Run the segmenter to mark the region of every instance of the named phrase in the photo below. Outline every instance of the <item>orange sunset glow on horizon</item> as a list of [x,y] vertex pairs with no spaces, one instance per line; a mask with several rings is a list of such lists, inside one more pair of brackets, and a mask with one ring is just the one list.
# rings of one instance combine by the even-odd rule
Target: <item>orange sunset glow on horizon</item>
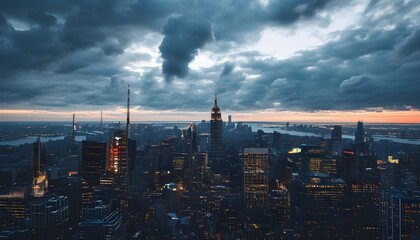
[[[227,121],[227,115],[232,115],[234,122],[243,121],[282,122],[308,122],[331,123],[351,123],[359,121],[363,121],[366,123],[393,123],[416,124],[420,124],[420,111],[416,110],[404,111],[395,111],[385,110],[380,112],[368,111],[323,111],[309,112],[287,111],[273,111],[239,112],[225,110],[221,117]],[[194,121],[209,120],[209,112],[203,112],[165,111],[161,111],[145,110],[136,108],[131,110],[131,118],[133,122],[140,121]],[[71,121],[73,112],[69,111],[26,110],[0,110],[0,121]],[[107,122],[116,121],[124,121],[125,117],[125,109],[117,108],[119,109],[103,111],[103,120]],[[94,111],[75,111],[77,121],[99,121],[100,117],[100,110]]]

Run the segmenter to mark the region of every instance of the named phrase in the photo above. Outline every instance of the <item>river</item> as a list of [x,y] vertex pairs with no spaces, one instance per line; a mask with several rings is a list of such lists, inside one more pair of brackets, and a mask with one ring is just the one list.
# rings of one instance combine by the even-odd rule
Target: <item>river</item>
[[[37,141],[38,137],[36,136],[27,136],[29,137],[18,139],[12,140],[0,141],[0,145],[4,145],[17,146],[25,144],[30,144],[36,141]],[[43,142],[53,141],[60,140],[64,140],[65,136],[58,136],[54,137],[40,137],[40,140]],[[75,140],[77,141],[81,141],[86,140],[86,136],[75,136]]]

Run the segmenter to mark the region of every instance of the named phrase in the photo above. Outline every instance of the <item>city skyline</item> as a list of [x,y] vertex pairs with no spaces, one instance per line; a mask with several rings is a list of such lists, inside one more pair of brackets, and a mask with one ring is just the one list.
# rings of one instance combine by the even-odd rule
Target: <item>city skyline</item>
[[223,1],[201,0],[5,0],[0,2],[0,239],[66,240],[203,239],[249,240],[266,239],[292,240],[363,239],[420,239],[420,50],[420,0],[366,0],[228,0]]
[[[214,3],[210,1],[176,1],[169,3],[163,1],[75,2],[65,1],[52,3],[47,1],[37,5],[6,2],[0,4],[0,30],[2,37],[0,48],[1,75],[0,90],[0,121],[70,121],[72,113],[76,113],[78,121],[99,121],[102,110],[104,121],[125,121],[126,87],[131,84],[131,121],[197,121],[208,118],[208,110],[212,103],[212,93],[217,91],[221,108],[225,115],[232,115],[235,121],[304,122],[355,122],[359,120],[369,123],[420,123],[418,92],[420,85],[416,80],[419,73],[419,4],[414,1],[399,3],[391,1],[360,0],[352,2],[314,1],[275,2],[262,0],[253,2],[232,2]],[[241,12],[236,11],[238,5],[242,5]]]
[[[232,113],[228,112],[224,115],[232,115],[234,122],[242,121],[245,122],[275,122],[320,123],[354,123],[358,121],[362,121],[368,124],[371,123],[387,124],[388,123],[416,124],[420,122],[420,117],[417,111],[400,111],[367,112],[363,111],[345,112],[328,111],[322,112],[297,112],[285,111],[281,112],[265,111],[256,111],[253,113]],[[0,122],[16,121],[31,122],[31,121],[38,122],[71,122],[72,113],[76,113],[78,122],[99,122],[101,117],[101,110],[95,111],[77,111],[73,112],[26,110],[0,110]],[[186,115],[187,112],[168,111],[162,111],[140,110],[131,108],[131,122],[167,122],[176,121],[197,122],[203,120],[207,120],[209,113],[204,111],[196,112],[190,112]],[[103,110],[103,122],[125,122],[126,109],[122,107],[114,110]],[[227,122],[227,118],[222,120]],[[164,120],[161,119],[164,115]]]

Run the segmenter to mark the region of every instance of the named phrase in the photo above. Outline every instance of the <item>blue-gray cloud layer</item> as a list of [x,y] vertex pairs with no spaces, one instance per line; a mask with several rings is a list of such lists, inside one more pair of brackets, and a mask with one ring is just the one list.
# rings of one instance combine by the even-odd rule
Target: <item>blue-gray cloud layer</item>
[[183,16],[179,17],[170,17],[163,29],[164,38],[159,48],[163,59],[162,71],[168,79],[176,76],[181,78],[186,76],[188,72],[188,65],[198,53],[198,49],[203,47],[205,43],[212,41],[214,37],[213,35],[212,28],[209,22],[200,18],[191,18]]
[[[81,0],[77,1],[61,0],[53,1],[8,0],[0,2],[0,108],[69,109],[84,107],[90,109],[105,106],[124,105],[127,82],[141,94],[133,94],[133,104],[152,109],[206,110],[211,104],[211,97],[215,89],[219,92],[220,106],[234,110],[279,109],[312,111],[321,110],[390,109],[420,109],[420,99],[417,95],[420,91],[420,23],[416,16],[420,13],[418,1],[371,1],[359,17],[361,24],[333,33],[330,40],[315,49],[304,51],[287,59],[280,60],[258,52],[244,50],[256,42],[265,28],[295,29],[302,25],[315,26],[318,21],[328,25],[337,20],[328,15],[352,4],[344,1],[309,0],[268,1],[267,5],[245,0],[225,1],[197,1],[131,0],[111,1]],[[127,64],[140,60],[151,61],[152,57],[148,51],[133,53],[125,50],[134,43],[145,48],[151,47],[162,56],[160,66],[144,67],[142,75],[127,70]],[[188,65],[194,60],[201,49],[212,52],[216,56],[227,56],[214,65],[191,70]],[[161,81],[165,78],[173,81]]]

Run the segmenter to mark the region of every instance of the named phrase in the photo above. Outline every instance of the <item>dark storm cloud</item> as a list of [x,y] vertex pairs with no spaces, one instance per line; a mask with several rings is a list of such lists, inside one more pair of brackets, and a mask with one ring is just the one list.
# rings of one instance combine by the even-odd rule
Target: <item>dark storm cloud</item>
[[[242,110],[283,109],[313,111],[320,110],[395,109],[420,108],[418,93],[420,89],[418,78],[420,74],[420,38],[419,23],[414,16],[418,16],[418,1],[370,1],[360,18],[361,25],[355,25],[331,34],[332,40],[312,50],[300,52],[291,58],[281,60],[255,51],[243,51],[253,46],[267,27],[294,29],[304,26],[324,27],[337,20],[330,18],[329,14],[353,3],[345,1],[305,0],[268,1],[267,5],[245,0],[217,1],[195,1],[191,0],[167,1],[163,0],[115,1],[80,0],[74,1],[63,0],[15,1],[0,1],[0,107],[36,106],[69,107],[73,105],[95,108],[104,105],[124,105],[127,83],[131,84],[134,93],[137,89],[141,94],[132,94],[133,103],[148,109],[162,109],[201,110],[212,105],[213,93],[217,89],[221,109]],[[204,50],[216,55],[213,66],[189,69],[189,63]],[[134,43],[146,49],[152,46],[155,54],[159,47],[162,58],[155,62],[151,52],[130,52],[126,49]],[[130,64],[136,65],[138,60],[142,62],[140,73],[127,70]],[[163,81],[175,77],[174,81]]]
[[163,29],[164,39],[159,47],[163,60],[162,71],[168,80],[175,76],[182,78],[188,73],[188,65],[194,58],[198,54],[198,50],[204,46],[208,42],[212,41],[214,37],[213,35],[212,28],[209,22],[200,18],[192,18],[184,16],[179,17],[173,17],[169,18],[167,23]]
[[402,56],[409,56],[418,53],[420,50],[420,29],[417,29],[408,37],[402,42],[396,46],[396,49],[399,55],[400,54]]
[[234,70],[235,66],[233,63],[229,62],[227,62],[224,66],[222,71],[221,73],[221,77],[228,75]]
[[266,9],[267,16],[269,20],[277,22],[283,24],[290,24],[296,21],[302,17],[309,17],[314,16],[316,12],[324,7],[328,3],[333,1],[329,0],[313,0],[309,1],[303,0],[286,0],[282,1],[270,1]]

